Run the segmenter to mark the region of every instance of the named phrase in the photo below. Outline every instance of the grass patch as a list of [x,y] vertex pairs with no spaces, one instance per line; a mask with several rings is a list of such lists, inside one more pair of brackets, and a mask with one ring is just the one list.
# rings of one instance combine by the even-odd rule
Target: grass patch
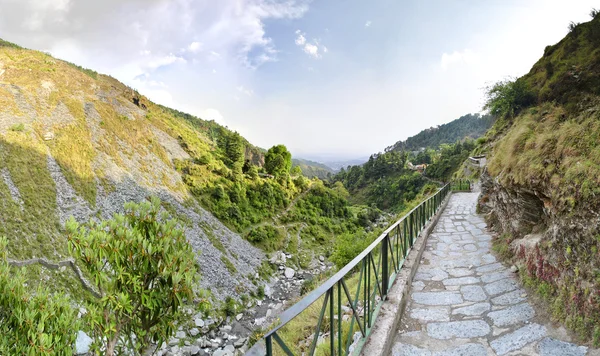
[[225,265],[231,274],[233,274],[237,273],[237,269],[236,268],[233,264],[225,255],[221,255],[220,259]]
[[4,138],[0,138],[0,169],[7,169],[23,200],[23,207],[13,201],[7,186],[1,181],[0,187],[0,235],[5,235],[9,241],[8,249],[9,257],[16,258],[47,257],[52,259],[66,255],[66,241],[62,234],[57,214],[56,191],[55,184],[47,168],[47,160],[44,147],[38,143],[29,135],[19,132],[9,132]]
[[225,247],[218,237],[216,237],[211,226],[206,222],[204,221],[200,221],[199,220],[198,225],[204,232],[214,247],[218,250],[223,254],[227,254],[227,251]]
[[20,124],[15,124],[10,127],[10,131],[17,132],[21,132],[25,131],[25,125],[22,123],[18,123]]

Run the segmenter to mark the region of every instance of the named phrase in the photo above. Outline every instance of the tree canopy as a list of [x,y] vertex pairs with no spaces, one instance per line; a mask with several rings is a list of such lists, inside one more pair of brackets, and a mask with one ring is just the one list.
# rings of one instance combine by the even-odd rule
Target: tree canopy
[[497,82],[486,90],[486,102],[483,108],[489,111],[492,115],[502,117],[514,117],[523,109],[535,103],[535,96],[529,88],[524,80],[516,80],[508,79],[506,80]]
[[281,144],[272,147],[268,150],[265,156],[265,168],[268,173],[277,176],[288,174],[291,168],[292,164],[292,158],[291,153],[287,150],[286,146]]

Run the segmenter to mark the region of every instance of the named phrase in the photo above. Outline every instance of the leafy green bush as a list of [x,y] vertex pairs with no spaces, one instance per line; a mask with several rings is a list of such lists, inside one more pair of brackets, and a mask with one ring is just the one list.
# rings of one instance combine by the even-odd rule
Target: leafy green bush
[[264,226],[260,226],[253,229],[246,235],[246,239],[252,243],[262,248],[267,251],[273,251],[281,248],[284,236],[278,229],[270,225],[266,225]]
[[125,204],[126,215],[115,215],[112,220],[97,222],[91,220],[87,226],[80,226],[72,217],[66,224],[70,249],[78,261],[89,273],[102,297],[88,302],[86,318],[90,324],[95,341],[93,346],[96,352],[102,347],[109,356],[115,354],[119,338],[126,338],[139,352],[143,352],[152,340],[159,343],[169,338],[174,331],[174,323],[180,316],[179,307],[185,299],[191,300],[193,296],[192,288],[198,273],[195,262],[195,255],[176,221],[165,215],[160,216],[160,201],[156,197],[149,202]]
[[276,145],[269,149],[265,156],[265,168],[268,173],[275,176],[279,176],[289,174],[292,165],[292,161],[291,154],[284,145]]
[[58,294],[52,295],[45,287],[39,287],[34,291],[30,291],[21,272],[11,271],[6,259],[6,250],[7,242],[6,238],[0,238],[0,354],[5,355],[71,355],[79,326],[76,313],[65,296]]
[[360,229],[355,233],[347,233],[340,235],[337,237],[333,253],[329,260],[335,263],[338,269],[342,268],[363,251],[372,241],[372,237],[366,234],[364,230]]
[[521,110],[534,104],[536,100],[535,95],[524,80],[519,79],[515,80],[508,79],[496,83],[486,89],[486,102],[483,108],[487,110],[493,115],[501,117],[515,117]]

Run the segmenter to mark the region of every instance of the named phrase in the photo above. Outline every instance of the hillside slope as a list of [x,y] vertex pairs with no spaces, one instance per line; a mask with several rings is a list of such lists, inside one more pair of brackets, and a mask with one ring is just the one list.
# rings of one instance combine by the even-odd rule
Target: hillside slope
[[386,149],[386,151],[393,150],[416,151],[429,148],[433,149],[437,149],[443,144],[452,144],[457,141],[461,141],[467,138],[476,139],[484,135],[487,130],[494,124],[495,118],[490,115],[468,114],[445,124],[424,130],[415,135],[408,138],[404,141],[399,141]]
[[310,178],[316,177],[320,179],[327,179],[329,175],[333,174],[334,170],[324,164],[308,160],[298,158],[298,159],[292,159],[293,167],[297,166],[300,167],[302,174],[307,177]]
[[600,17],[596,12],[593,21],[575,26],[568,35],[556,45],[547,47],[542,58],[534,65],[529,73],[512,83],[504,83],[492,103],[502,104],[491,108],[505,108],[507,114],[487,133],[480,151],[488,154],[488,167],[482,178],[483,191],[480,202],[481,209],[488,213],[489,220],[501,235],[495,243],[497,251],[521,266],[520,270],[524,281],[535,289],[550,307],[553,317],[596,345],[600,343],[600,144]]
[[[213,291],[216,296],[235,293],[236,289],[254,288],[247,276],[253,276],[264,258],[264,253],[234,232],[201,206],[191,193],[189,182],[176,166],[186,162],[206,162],[194,168],[201,171],[202,182],[196,182],[197,186],[206,186],[223,179],[222,174],[229,172],[218,146],[221,138],[231,133],[213,122],[203,121],[154,104],[133,90],[114,79],[54,58],[47,54],[24,49],[0,40],[0,233],[9,239],[9,257],[16,259],[43,257],[53,260],[63,259],[67,254],[63,228],[64,221],[72,214],[79,222],[93,218],[110,218],[113,213],[122,211],[124,202],[142,200],[153,194],[160,197],[166,210],[184,222],[188,239],[197,253],[202,275],[202,286]],[[247,159],[260,163],[260,152],[245,141]],[[238,272],[232,272],[228,260]]]

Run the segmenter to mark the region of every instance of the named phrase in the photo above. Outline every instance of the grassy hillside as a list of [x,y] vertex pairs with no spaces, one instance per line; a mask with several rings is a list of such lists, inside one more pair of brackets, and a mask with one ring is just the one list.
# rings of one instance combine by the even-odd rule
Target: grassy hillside
[[122,212],[124,202],[145,200],[152,195],[160,196],[166,211],[180,220],[197,255],[202,277],[201,285],[220,298],[256,292],[255,275],[262,267],[266,251],[284,250],[296,256],[291,266],[309,263],[320,254],[329,255],[337,234],[353,232],[365,226],[356,214],[351,210],[344,191],[301,175],[291,178],[288,167],[271,176],[265,166],[267,152],[252,145],[243,137],[213,122],[155,104],[142,95],[113,78],[52,57],[48,54],[23,48],[0,40],[0,234],[8,238],[9,259],[40,257],[56,260],[68,257],[63,224],[72,215],[81,223],[91,218],[109,219],[115,212]]
[[543,56],[526,75],[513,81],[502,82],[489,89],[488,108],[502,116],[481,141],[482,146],[477,150],[489,154],[488,174],[484,176],[484,189],[481,200],[481,208],[491,208],[490,221],[502,235],[496,242],[496,249],[504,256],[521,265],[522,278],[552,308],[552,316],[582,337],[600,346],[600,237],[600,222],[598,218],[600,186],[600,53],[600,16],[594,11],[592,21],[572,26],[569,34],[557,44],[546,47]]
[[494,124],[495,117],[491,115],[467,114],[457,119],[442,125],[424,130],[414,136],[410,137],[404,141],[399,141],[385,150],[387,151],[391,150],[404,151],[417,151],[421,149],[437,149],[443,144],[452,144],[458,141],[461,141],[467,138],[476,139],[484,135],[487,130]]

